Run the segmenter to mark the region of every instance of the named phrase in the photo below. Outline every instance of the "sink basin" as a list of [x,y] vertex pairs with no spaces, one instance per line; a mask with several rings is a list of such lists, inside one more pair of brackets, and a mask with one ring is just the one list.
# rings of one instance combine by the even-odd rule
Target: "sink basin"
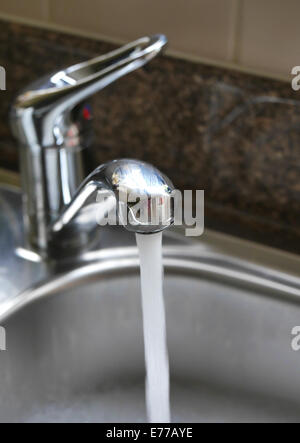
[[[144,366],[140,295],[137,261],[134,251],[119,250],[106,266],[102,263],[89,265],[77,272],[81,275],[64,277],[28,292],[36,301],[20,309],[1,324],[6,327],[8,351],[0,353],[0,375],[1,421],[42,422],[102,421],[107,422],[137,422],[146,420],[144,401]],[[201,261],[197,272],[197,261],[176,256],[166,259],[165,293],[170,360],[173,421],[182,422],[219,421],[294,421],[300,418],[300,354],[291,350],[291,329],[300,322],[300,305],[292,298],[287,300],[273,295],[270,290],[255,290],[219,281],[207,273],[206,279]]]
[[[164,252],[167,328],[171,375],[171,398],[172,420],[176,422],[300,422],[300,352],[293,351],[291,345],[291,329],[300,323],[300,281],[298,277],[299,258],[294,256],[217,234],[208,232],[201,241],[193,242],[176,233],[170,233]],[[118,244],[123,247],[106,248],[86,255],[79,265],[62,269],[2,304],[0,311],[0,324],[6,328],[8,350],[0,353],[0,422],[146,422],[144,388],[144,361],[138,260],[136,248],[127,244],[128,236],[123,230],[119,230]]]

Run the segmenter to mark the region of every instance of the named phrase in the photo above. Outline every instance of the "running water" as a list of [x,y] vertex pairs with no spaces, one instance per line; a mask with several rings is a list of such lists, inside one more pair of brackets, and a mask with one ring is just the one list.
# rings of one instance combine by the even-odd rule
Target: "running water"
[[146,400],[148,416],[149,421],[153,423],[170,423],[169,377],[169,367],[166,336],[166,330],[165,311],[163,295],[163,274],[162,251],[162,233],[146,235],[136,234],[136,238],[140,256],[141,280],[144,338],[145,357],[146,367]]

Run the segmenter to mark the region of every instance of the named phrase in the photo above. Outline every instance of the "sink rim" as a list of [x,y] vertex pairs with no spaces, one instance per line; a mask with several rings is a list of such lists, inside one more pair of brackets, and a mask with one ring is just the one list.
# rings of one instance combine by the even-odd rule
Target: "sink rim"
[[[300,278],[262,266],[257,265],[221,254],[202,251],[195,247],[191,247],[187,250],[185,246],[167,247],[163,249],[165,275],[170,275],[174,274],[179,275],[196,277],[238,287],[246,288],[252,290],[259,290],[255,296],[275,297],[286,303],[293,303],[300,304]],[[108,276],[139,274],[139,258],[137,248],[133,247],[124,247],[105,249],[87,254],[85,263],[70,270],[46,279],[21,292],[16,296],[3,302],[0,306],[0,323],[6,321],[20,310],[42,298],[54,295],[90,281]]]

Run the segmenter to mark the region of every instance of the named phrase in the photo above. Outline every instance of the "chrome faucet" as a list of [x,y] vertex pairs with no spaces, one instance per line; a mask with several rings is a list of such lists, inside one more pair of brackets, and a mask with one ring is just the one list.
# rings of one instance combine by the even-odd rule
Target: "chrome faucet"
[[[90,112],[86,100],[92,95],[118,79],[144,65],[160,53],[167,43],[165,35],[155,35],[137,40],[107,54],[73,66],[45,77],[30,85],[17,98],[11,110],[11,126],[20,146],[20,158],[23,193],[24,217],[29,247],[47,254],[52,249],[60,248],[71,251],[80,249],[89,242],[95,225],[89,217],[79,217],[79,213],[92,208],[91,199],[96,190],[103,189],[113,191],[116,196],[120,187],[128,189],[134,183],[135,191],[148,193],[147,187],[155,183],[157,194],[162,196],[162,202],[172,189],[172,183],[156,169],[144,163],[131,160],[124,160],[112,162],[97,168],[80,187],[86,175],[83,164],[83,150],[87,146],[90,132],[89,118]],[[142,226],[137,223],[133,229],[137,232],[155,232],[164,226]],[[136,174],[139,170],[139,181],[135,181],[132,174]]]
[[[116,207],[116,225],[118,221],[128,230],[136,233],[147,234],[159,232],[170,226],[173,222],[174,212],[172,205],[172,194],[174,187],[170,179],[150,164],[135,159],[121,159],[112,161],[102,165],[93,171],[82,184],[70,203],[51,227],[51,232],[55,234],[63,231],[76,217],[81,212],[92,213],[92,217],[86,216],[80,218],[95,221],[94,215],[97,210],[98,202],[97,193],[102,191],[105,195],[106,204],[96,218],[96,222],[101,222],[103,218],[102,214]],[[146,217],[137,216],[136,212],[140,213],[142,210]],[[82,223],[79,216],[77,222]],[[134,211],[135,203],[138,208]]]

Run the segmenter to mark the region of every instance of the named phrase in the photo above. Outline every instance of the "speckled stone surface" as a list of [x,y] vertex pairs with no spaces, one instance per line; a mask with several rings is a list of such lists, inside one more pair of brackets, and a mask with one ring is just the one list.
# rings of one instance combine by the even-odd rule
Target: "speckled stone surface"
[[[294,92],[288,83],[270,80],[237,72],[161,56],[143,69],[124,78],[99,93],[93,100],[94,109],[95,145],[96,164],[119,157],[133,157],[152,162],[172,178],[177,188],[186,189],[204,189],[206,198],[206,225],[227,232],[300,253],[300,92]],[[0,64],[7,70],[7,91],[1,92],[0,119],[0,167],[14,170],[18,169],[16,145],[10,133],[8,122],[9,107],[17,91],[33,80],[44,74],[108,51],[113,48],[112,44],[0,21]]]

